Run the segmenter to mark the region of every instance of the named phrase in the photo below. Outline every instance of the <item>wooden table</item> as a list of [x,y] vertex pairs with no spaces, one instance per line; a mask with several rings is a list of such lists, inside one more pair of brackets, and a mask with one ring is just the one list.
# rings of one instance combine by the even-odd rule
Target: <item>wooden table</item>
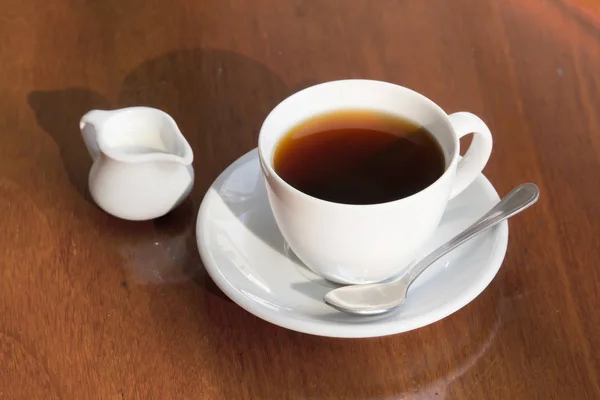
[[[594,0],[287,0],[180,0],[172,2],[152,0],[0,0],[0,399],[600,399],[600,100],[600,3]],[[229,301],[210,280],[199,261],[194,232],[197,209],[207,187],[225,166],[256,145],[258,128],[271,108],[292,92],[318,82],[349,77],[362,77],[396,82],[422,92],[450,112],[465,110],[481,115],[494,133],[495,149],[485,172],[501,195],[523,181],[535,181],[543,191],[539,204],[510,222],[509,249],[502,269],[488,288],[466,308],[431,326],[391,337],[360,340],[321,338],[289,331],[260,320]],[[190,198],[172,214],[156,221],[133,223],[112,218],[93,204],[87,191],[87,174],[91,163],[78,131],[79,116],[91,108],[113,108],[136,104],[153,105],[173,114],[195,151],[196,185]]]

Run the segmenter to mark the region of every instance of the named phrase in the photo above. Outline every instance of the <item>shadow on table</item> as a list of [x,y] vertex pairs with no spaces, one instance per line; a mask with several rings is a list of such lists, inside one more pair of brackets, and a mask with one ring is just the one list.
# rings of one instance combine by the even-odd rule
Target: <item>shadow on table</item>
[[111,237],[126,267],[135,273],[135,283],[172,283],[190,279],[194,276],[192,264],[200,265],[194,234],[197,209],[208,187],[228,164],[256,146],[260,125],[271,109],[291,92],[280,78],[261,63],[234,52],[216,49],[203,48],[173,52],[144,62],[127,74],[122,84],[116,101],[109,101],[101,94],[85,88],[73,88],[51,91],[33,91],[28,96],[28,102],[35,113],[38,124],[60,148],[60,155],[70,182],[86,200],[92,203],[87,187],[87,176],[92,163],[79,132],[79,119],[90,109],[108,109],[139,105],[152,106],[163,110],[173,116],[194,151],[195,185],[188,199],[177,209],[157,220],[136,223],[121,220],[108,216],[98,208],[96,214],[84,216],[93,219],[97,228],[102,230],[102,234]]
[[195,186],[191,195],[195,201],[200,202],[211,183],[230,163],[256,146],[260,127],[264,119],[273,107],[289,94],[289,90],[281,79],[262,64],[235,52],[207,48],[175,52],[146,61],[127,74],[119,93],[119,106],[146,105],[164,110],[174,118],[193,149],[196,178]]
[[[173,52],[144,62],[127,74],[122,84],[116,101],[109,101],[101,94],[85,88],[73,88],[51,91],[33,91],[28,96],[28,101],[36,116],[39,126],[48,133],[60,149],[60,155],[71,184],[79,191],[83,198],[93,204],[87,188],[87,176],[92,163],[79,132],[79,119],[90,109],[107,109],[141,105],[159,108],[173,116],[194,152],[195,184],[190,196],[179,208],[186,209],[193,205],[192,210],[173,212],[159,220],[133,223],[106,216],[100,209],[92,216],[105,232],[112,234],[126,265],[137,274],[147,269],[147,276],[138,277],[138,282],[161,282],[156,277],[163,266],[184,259],[192,259],[199,264],[196,246],[188,237],[193,237],[197,209],[207,189],[227,165],[256,146],[260,126],[270,110],[291,92],[278,76],[261,63],[234,52],[216,49],[203,48]],[[268,243],[269,239],[257,227],[256,235]],[[241,202],[231,211],[236,215],[240,215]],[[179,278],[167,279],[179,281],[190,274],[185,273]],[[178,226],[176,232],[164,226]],[[258,223],[251,226],[259,227],[263,225]]]
[[83,88],[69,88],[64,90],[48,91],[33,91],[29,93],[27,100],[34,113],[38,124],[53,140],[59,148],[62,162],[71,184],[88,202],[93,203],[88,190],[87,180],[92,161],[82,139],[79,127],[79,120],[86,112],[92,109],[104,109],[109,108],[109,102],[104,96],[91,90]]
[[[261,63],[237,53],[225,50],[204,48],[173,52],[144,62],[128,73],[119,92],[118,107],[141,105],[159,108],[170,114],[175,119],[194,152],[195,185],[186,203],[193,204],[193,208],[182,225],[188,236],[193,238],[197,210],[207,190],[220,173],[232,162],[256,146],[260,127],[264,119],[273,107],[289,94],[289,90],[280,78]],[[195,263],[200,264],[195,241],[180,239],[186,246],[181,252],[189,255]],[[197,283],[223,296],[210,279],[196,277]],[[256,231],[257,236],[268,242],[263,233]],[[235,215],[239,215],[240,209],[231,209]],[[168,240],[178,240],[172,234]],[[140,253],[148,252],[139,247]],[[145,243],[146,248],[152,244]],[[169,245],[171,249],[177,246]],[[244,204],[237,204],[238,208]]]

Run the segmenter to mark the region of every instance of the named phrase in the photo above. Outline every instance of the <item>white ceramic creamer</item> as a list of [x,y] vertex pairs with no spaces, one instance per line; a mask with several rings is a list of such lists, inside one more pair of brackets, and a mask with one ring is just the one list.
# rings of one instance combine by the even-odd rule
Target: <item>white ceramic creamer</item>
[[194,183],[193,158],[192,149],[182,134],[173,118],[163,111],[148,107],[131,107],[115,110],[91,110],[81,118],[80,125],[82,135],[93,161],[88,180],[91,196],[100,208],[117,217],[129,220],[146,220],[163,216],[182,202],[190,192]]

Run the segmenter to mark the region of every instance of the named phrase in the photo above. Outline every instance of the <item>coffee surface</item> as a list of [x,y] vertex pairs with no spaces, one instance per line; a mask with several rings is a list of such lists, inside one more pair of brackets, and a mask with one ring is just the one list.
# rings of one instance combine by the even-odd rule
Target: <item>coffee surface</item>
[[323,114],[304,121],[294,127],[281,138],[276,147],[274,155],[274,168],[277,174],[293,187],[311,196],[331,202],[360,205],[384,203],[404,198],[419,192],[437,180],[445,171],[445,161],[442,149],[432,134],[422,127],[410,121],[395,116],[367,110],[345,110]]

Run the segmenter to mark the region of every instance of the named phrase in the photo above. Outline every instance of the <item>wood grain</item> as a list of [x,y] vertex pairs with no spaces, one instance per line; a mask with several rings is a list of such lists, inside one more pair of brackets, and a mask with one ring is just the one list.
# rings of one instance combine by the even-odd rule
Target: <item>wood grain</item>
[[[600,313],[600,205],[600,9],[594,0],[377,0],[220,0],[163,2],[155,0],[0,0],[0,305],[0,398],[23,399],[591,399],[600,398]],[[495,148],[486,173],[502,195],[522,181],[536,181],[543,192],[539,204],[510,222],[509,250],[501,272],[479,298],[460,311],[433,325],[405,334],[369,340],[334,340],[287,331],[251,316],[223,296],[203,271],[195,244],[194,227],[197,209],[206,189],[224,167],[256,144],[258,127],[271,108],[292,92],[318,82],[352,76],[392,81],[420,91],[450,112],[465,110],[481,115],[494,133]],[[190,198],[170,215],[155,221],[136,223],[120,221],[102,212],[92,203],[85,187],[90,162],[78,132],[78,120],[87,109],[117,107],[136,104],[153,105],[173,114],[195,151],[196,185]]]

